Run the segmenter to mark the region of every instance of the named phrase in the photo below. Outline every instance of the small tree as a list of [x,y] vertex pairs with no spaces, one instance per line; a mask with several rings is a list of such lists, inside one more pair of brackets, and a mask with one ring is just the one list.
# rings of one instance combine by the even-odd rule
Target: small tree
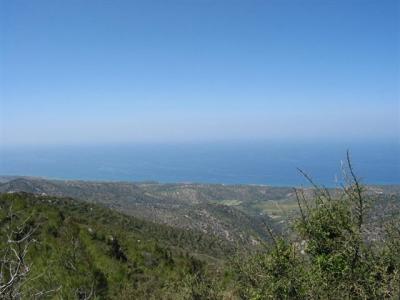
[[8,200],[0,204],[0,299],[25,299],[29,297],[29,299],[38,299],[61,290],[61,286],[52,289],[38,290],[29,287],[29,284],[40,277],[41,275],[32,276],[31,272],[33,265],[30,257],[34,244],[38,243],[35,237],[40,226],[33,221],[33,216],[26,217],[26,213],[25,208],[19,201],[20,194],[12,194],[7,196]]
[[364,230],[364,224],[366,217],[368,199],[365,195],[363,186],[355,175],[349,153],[347,153],[347,163],[345,171],[345,184],[342,188],[342,192],[331,195],[329,190],[314,183],[310,176],[300,170],[305,177],[313,187],[313,198],[308,197],[304,190],[295,190],[300,216],[293,224],[295,242],[283,237],[274,238],[275,243],[267,247],[267,251],[254,256],[249,260],[238,264],[237,271],[241,297],[247,299],[382,299],[387,298],[394,299],[399,296],[400,291],[400,241],[400,229],[397,222],[391,226],[386,240],[382,243],[373,243],[368,240]]
[[364,242],[362,231],[365,218],[366,200],[363,193],[364,189],[353,170],[349,153],[347,153],[347,170],[345,178],[346,183],[340,196],[333,198],[327,188],[317,186],[309,176],[301,171],[314,187],[314,199],[312,206],[303,193],[296,192],[301,217],[295,224],[295,229],[299,236],[307,245],[305,251],[311,264],[309,273],[310,279],[310,292],[312,296],[317,296],[329,297],[332,293],[352,298],[370,294],[370,283],[365,280],[367,274],[371,271],[370,266],[371,252]]

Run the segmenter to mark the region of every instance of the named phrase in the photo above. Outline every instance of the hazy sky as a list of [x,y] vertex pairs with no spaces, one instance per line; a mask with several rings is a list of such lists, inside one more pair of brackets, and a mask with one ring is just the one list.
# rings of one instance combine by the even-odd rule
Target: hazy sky
[[400,74],[399,1],[337,0],[259,0],[158,0],[128,1],[54,0],[16,1],[0,0],[1,35],[0,40],[0,123],[1,129],[0,144],[59,144],[152,141],[199,141],[255,139],[308,139],[312,138],[353,139],[377,138],[398,139],[400,134]]

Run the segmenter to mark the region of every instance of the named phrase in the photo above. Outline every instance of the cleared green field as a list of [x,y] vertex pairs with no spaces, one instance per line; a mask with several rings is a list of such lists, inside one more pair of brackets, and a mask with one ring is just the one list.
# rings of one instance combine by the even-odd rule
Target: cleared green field
[[243,202],[244,201],[236,200],[223,200],[219,201],[215,201],[215,203],[216,203],[228,206],[238,206],[242,204]]
[[297,212],[298,210],[297,202],[291,199],[286,200],[277,200],[279,201],[273,200],[265,201],[254,203],[252,206],[252,211],[256,210],[260,213],[267,215],[273,219],[277,221],[282,220],[287,220],[289,215]]

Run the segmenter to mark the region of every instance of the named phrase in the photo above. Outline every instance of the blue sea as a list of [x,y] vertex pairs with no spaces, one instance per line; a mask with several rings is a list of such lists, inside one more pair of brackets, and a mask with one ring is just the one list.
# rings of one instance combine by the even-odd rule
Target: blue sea
[[276,142],[219,142],[221,143],[151,144],[130,144],[79,146],[0,147],[0,175],[21,175],[63,179],[77,179],[111,181],[142,181],[175,182],[217,183],[232,184],[259,184],[283,186],[308,185],[296,168],[300,168],[312,176],[315,181],[326,186],[335,186],[342,179],[341,161],[345,161],[347,148],[350,150],[354,167],[358,175],[365,183],[376,184],[400,184],[400,142],[336,142],[302,143]]

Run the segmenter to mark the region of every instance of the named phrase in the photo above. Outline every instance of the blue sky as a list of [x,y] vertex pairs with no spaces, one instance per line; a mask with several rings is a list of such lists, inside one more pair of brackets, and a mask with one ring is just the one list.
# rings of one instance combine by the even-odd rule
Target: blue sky
[[0,145],[146,142],[293,139],[399,139],[400,131],[399,19],[400,11],[399,1],[311,0],[188,0],[130,1],[56,0],[14,1],[0,0],[0,119]]

